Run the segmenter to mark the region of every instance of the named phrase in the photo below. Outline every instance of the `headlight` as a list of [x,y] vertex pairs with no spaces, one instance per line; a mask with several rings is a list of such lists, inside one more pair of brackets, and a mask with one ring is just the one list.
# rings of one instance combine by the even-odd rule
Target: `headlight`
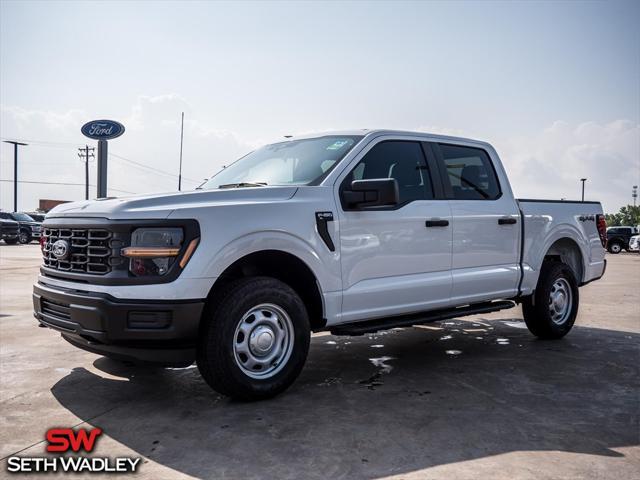
[[129,271],[136,276],[161,276],[166,274],[176,260],[181,250],[183,239],[183,230],[179,228],[138,228],[132,234],[130,246],[122,249],[121,254],[130,259],[129,266]]

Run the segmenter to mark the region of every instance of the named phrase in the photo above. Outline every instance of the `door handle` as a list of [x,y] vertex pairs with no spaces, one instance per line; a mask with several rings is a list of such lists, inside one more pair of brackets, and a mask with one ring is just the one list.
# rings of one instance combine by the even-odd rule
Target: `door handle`
[[501,225],[510,225],[518,223],[516,222],[518,221],[514,218],[510,217],[504,217],[506,218],[502,218],[498,219],[498,224]]
[[424,223],[426,227],[445,227],[449,225],[449,221],[447,220],[428,220]]

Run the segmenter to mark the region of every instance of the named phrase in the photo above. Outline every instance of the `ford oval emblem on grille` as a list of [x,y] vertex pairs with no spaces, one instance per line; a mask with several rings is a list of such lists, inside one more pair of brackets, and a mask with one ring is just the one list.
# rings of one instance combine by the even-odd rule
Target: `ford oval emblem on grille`
[[68,241],[60,239],[53,243],[51,251],[54,256],[59,260],[62,260],[66,259],[70,252],[69,244]]

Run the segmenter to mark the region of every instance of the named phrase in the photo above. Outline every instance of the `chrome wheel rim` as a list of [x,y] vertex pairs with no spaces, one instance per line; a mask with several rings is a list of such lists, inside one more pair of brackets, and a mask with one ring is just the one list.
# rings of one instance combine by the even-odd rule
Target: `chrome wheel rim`
[[572,293],[571,288],[568,282],[565,278],[558,278],[552,286],[549,298],[549,310],[552,321],[558,325],[565,323],[571,313],[572,307]]
[[611,249],[613,253],[618,253],[622,250],[621,249],[620,245],[616,244],[615,244],[611,246]]
[[19,242],[24,244],[27,243],[28,238],[28,234],[24,232],[20,232],[19,237]]
[[252,308],[243,315],[236,328],[233,343],[234,357],[237,365],[243,373],[252,378],[263,379],[272,377],[283,369],[290,357],[293,347],[293,324],[288,314],[280,307],[274,304],[260,304]]

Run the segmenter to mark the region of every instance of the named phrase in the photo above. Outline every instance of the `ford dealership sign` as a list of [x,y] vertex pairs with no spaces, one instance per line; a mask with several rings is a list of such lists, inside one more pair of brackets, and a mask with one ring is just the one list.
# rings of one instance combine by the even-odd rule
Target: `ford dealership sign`
[[89,122],[82,126],[81,131],[86,137],[98,140],[109,140],[118,137],[124,133],[125,127],[118,122],[110,120],[96,120]]

